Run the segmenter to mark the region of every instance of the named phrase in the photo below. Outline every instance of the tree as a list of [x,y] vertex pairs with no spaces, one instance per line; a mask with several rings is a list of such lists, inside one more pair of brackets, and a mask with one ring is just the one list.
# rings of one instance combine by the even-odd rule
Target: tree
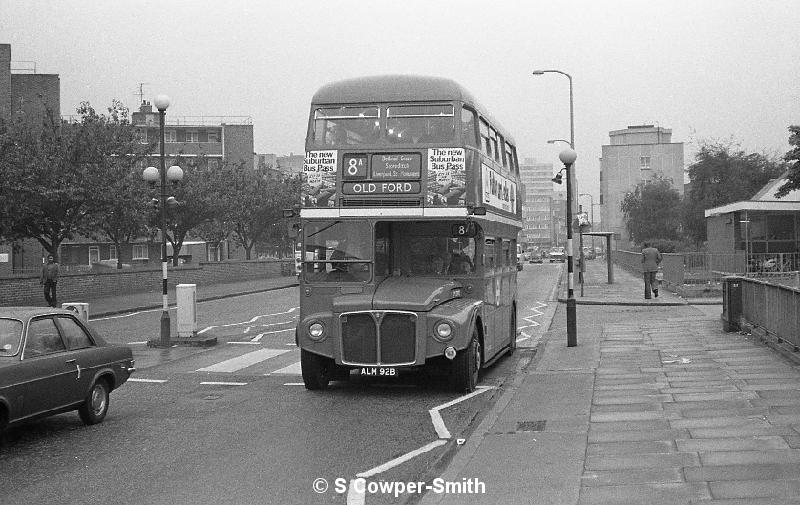
[[[184,169],[184,176],[182,181],[168,190],[179,202],[174,208],[167,207],[167,241],[173,246],[173,265],[178,266],[180,249],[189,232],[201,225],[211,222],[223,214],[224,204],[224,188],[227,183],[224,178],[221,170],[211,168],[205,163],[192,164],[184,163],[179,156],[174,162]],[[160,215],[158,209],[151,215],[150,225],[156,227],[160,226]]]
[[687,234],[695,243],[703,243],[706,239],[705,210],[737,201],[749,199],[761,189],[770,179],[778,177],[787,166],[779,160],[764,154],[747,153],[731,142],[703,142],[695,157],[695,162],[689,167],[690,189],[685,196],[682,210],[684,227]]
[[9,239],[35,238],[47,252],[57,258],[60,245],[64,240],[73,238],[77,234],[92,235],[94,218],[107,211],[109,202],[117,196],[113,184],[116,178],[130,170],[147,149],[137,139],[134,128],[127,122],[127,110],[120,102],[114,101],[107,116],[97,114],[86,101],[77,110],[80,119],[76,122],[63,122],[49,110],[43,125],[32,125],[22,117],[17,117],[0,136],[0,220],[0,228]]
[[275,238],[276,229],[282,221],[283,209],[290,208],[301,199],[299,182],[295,179],[281,180],[270,178],[260,171],[250,170],[239,167],[226,167],[225,174],[227,195],[225,199],[226,204],[223,211],[226,222],[230,223],[234,239],[245,251],[246,259],[251,259],[253,246],[270,238]]
[[646,240],[657,238],[677,241],[680,237],[680,196],[677,190],[673,188],[670,181],[656,176],[653,180],[639,183],[633,191],[627,193],[619,206],[624,215],[628,232],[633,241],[640,244]]
[[775,196],[780,197],[785,196],[790,191],[796,189],[800,189],[800,126],[795,125],[789,127],[790,136],[789,143],[792,147],[790,151],[785,154],[784,159],[787,163],[791,164],[787,177],[788,181],[780,187]]

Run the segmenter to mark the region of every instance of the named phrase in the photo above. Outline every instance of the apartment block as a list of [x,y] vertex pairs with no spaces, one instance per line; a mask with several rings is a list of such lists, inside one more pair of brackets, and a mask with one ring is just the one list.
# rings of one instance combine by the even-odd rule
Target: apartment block
[[610,143],[602,146],[600,182],[600,200],[602,215],[603,229],[614,233],[614,242],[618,249],[629,249],[636,246],[629,239],[620,205],[626,194],[634,189],[639,183],[649,181],[659,177],[669,180],[682,197],[684,189],[683,179],[684,173],[684,144],[680,142],[672,142],[672,130],[654,125],[636,125],[609,132]]
[[[165,118],[165,156],[173,159],[179,156],[183,159],[189,159],[191,163],[206,163],[212,167],[220,167],[223,163],[240,164],[244,167],[252,170],[254,166],[254,148],[252,119],[247,116],[174,116],[167,111]],[[154,141],[158,143],[160,138],[159,112],[155,110],[149,101],[143,101],[138,111],[131,113],[132,123],[140,129],[142,141],[147,142]],[[155,151],[154,158],[160,154]]]
[[527,249],[532,249],[533,247],[548,248],[553,245],[553,203],[554,193],[552,179],[554,172],[553,163],[537,163],[534,158],[525,158],[520,167],[520,174],[525,190],[525,199],[523,207],[523,230],[519,238],[520,243],[524,242]]

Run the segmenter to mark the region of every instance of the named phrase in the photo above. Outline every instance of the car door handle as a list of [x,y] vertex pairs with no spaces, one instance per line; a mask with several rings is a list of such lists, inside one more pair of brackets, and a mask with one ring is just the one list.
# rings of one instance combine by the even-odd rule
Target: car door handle
[[66,361],[66,364],[74,364],[76,367],[77,371],[77,375],[76,380],[80,379],[81,375],[81,368],[79,364],[77,364],[76,359],[71,359]]

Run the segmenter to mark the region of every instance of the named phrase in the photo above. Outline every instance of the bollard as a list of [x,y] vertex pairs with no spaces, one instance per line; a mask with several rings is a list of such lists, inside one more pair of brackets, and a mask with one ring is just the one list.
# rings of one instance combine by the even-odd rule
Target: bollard
[[177,330],[179,338],[189,338],[197,335],[197,312],[196,308],[197,304],[196,289],[196,284],[177,284],[176,289],[177,313]]
[[82,322],[87,323],[89,322],[89,307],[88,303],[78,302],[67,302],[62,304],[62,309],[70,310],[76,314],[76,315]]

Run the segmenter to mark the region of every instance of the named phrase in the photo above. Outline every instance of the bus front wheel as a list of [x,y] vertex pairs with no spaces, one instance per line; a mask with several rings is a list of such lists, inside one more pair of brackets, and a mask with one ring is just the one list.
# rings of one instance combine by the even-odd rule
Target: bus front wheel
[[458,353],[453,361],[451,371],[451,383],[453,387],[457,392],[468,393],[474,391],[477,385],[479,373],[481,365],[481,346],[477,328],[475,328],[470,342],[468,347]]
[[329,369],[332,364],[330,359],[307,351],[301,348],[301,367],[303,380],[307,390],[323,390],[327,388],[330,379],[329,374]]

